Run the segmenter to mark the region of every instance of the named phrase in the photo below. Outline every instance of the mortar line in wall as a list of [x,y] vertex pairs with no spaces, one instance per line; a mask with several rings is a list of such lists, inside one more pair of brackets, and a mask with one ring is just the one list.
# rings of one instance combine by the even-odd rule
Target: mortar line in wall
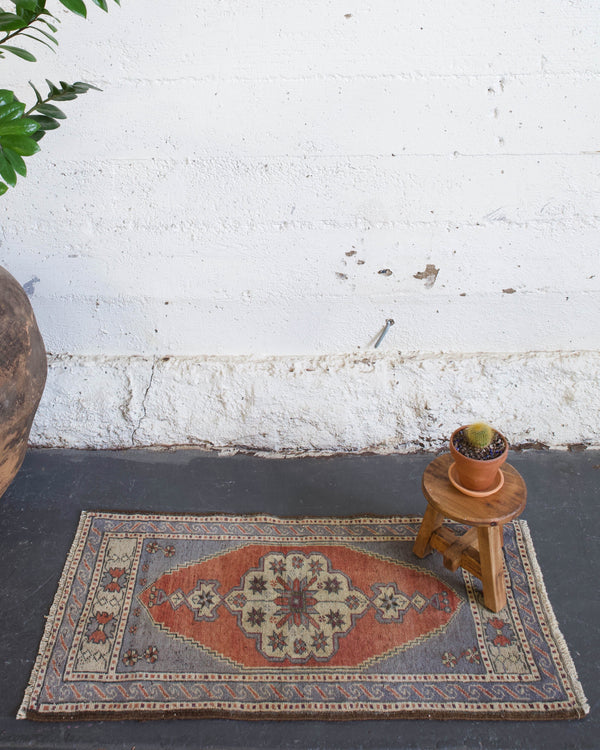
[[[567,289],[555,290],[533,289],[519,289],[514,293],[506,294],[498,288],[489,288],[484,291],[469,292],[471,299],[486,299],[495,298],[499,301],[507,297],[516,301],[526,298],[529,303],[535,296],[547,299],[558,298],[562,300],[566,296],[581,299],[600,297],[600,289]],[[372,307],[375,302],[383,308],[393,305],[401,305],[411,300],[410,305],[414,307],[415,289],[400,289],[396,288],[391,291],[378,293],[368,290],[363,294],[354,293],[353,298]],[[179,298],[170,294],[171,305],[180,304],[193,308],[200,302],[206,301],[212,304],[232,304],[243,303],[242,298],[238,296],[231,298],[218,297],[214,295],[207,297]],[[436,292],[432,290],[427,291],[427,297],[418,300],[418,304],[428,305],[435,301],[443,301],[458,302],[457,295],[464,290],[464,286],[456,287]],[[313,304],[332,304],[341,303],[348,306],[348,296],[340,293],[340,295],[322,295],[311,300]],[[162,296],[139,295],[130,297],[130,301],[146,306],[153,303],[162,306]],[[96,300],[96,294],[63,297],[59,295],[51,295],[46,299],[72,302],[82,302]],[[288,294],[285,301],[292,302],[307,301],[307,296],[299,293],[296,295]],[[255,292],[254,302],[274,302],[269,296]],[[108,303],[117,298],[105,295],[104,300]]]
[[[541,219],[528,219],[520,221],[505,218],[467,221],[444,219],[433,221],[404,221],[374,222],[323,220],[318,223],[307,221],[274,220],[270,222],[234,223],[236,225],[183,222],[176,226],[169,224],[162,225],[155,223],[142,226],[137,222],[110,228],[110,233],[116,237],[135,231],[168,232],[173,234],[189,232],[192,228],[197,234],[193,241],[196,246],[201,240],[201,236],[214,237],[236,236],[240,233],[261,233],[270,232],[280,234],[284,231],[302,232],[345,231],[364,231],[425,229],[446,229],[450,231],[481,229],[502,226],[517,229],[537,228],[560,229],[567,231],[597,228],[600,223],[600,216],[581,217],[582,215]],[[45,234],[53,224],[44,224],[40,222],[35,229]]]
[[580,151],[569,152],[560,151],[540,152],[485,152],[469,153],[453,151],[443,152],[399,152],[373,153],[297,154],[281,153],[240,155],[230,154],[223,154],[178,158],[155,156],[92,158],[71,159],[67,158],[59,159],[53,156],[53,161],[58,161],[64,165],[92,165],[118,163],[128,164],[135,163],[151,163],[162,162],[170,164],[184,164],[208,162],[221,162],[244,163],[261,162],[272,160],[278,160],[290,162],[295,161],[306,163],[312,160],[328,159],[348,161],[352,159],[392,160],[411,158],[442,158],[455,160],[462,158],[520,158],[561,157],[600,157],[600,151]]
[[[162,85],[173,83],[226,83],[230,82],[255,83],[333,81],[397,81],[421,82],[425,80],[443,81],[450,80],[502,80],[504,85],[512,80],[529,79],[550,79],[555,78],[587,80],[592,81],[600,78],[600,71],[589,70],[581,71],[545,71],[538,70],[519,73],[500,71],[481,73],[434,73],[428,72],[378,73],[374,74],[364,73],[347,74],[339,73],[318,73],[294,76],[274,75],[253,76],[236,75],[222,76],[216,75],[145,78],[123,77],[119,79],[121,83],[130,84]],[[111,80],[99,78],[100,84],[110,85]]]
[[600,350],[593,348],[554,348],[534,349],[530,348],[486,350],[412,349],[379,351],[372,349],[360,349],[355,348],[329,352],[315,351],[281,353],[253,352],[230,354],[172,352],[165,354],[131,352],[107,354],[96,353],[48,352],[49,364],[62,363],[65,358],[69,360],[96,359],[104,362],[116,360],[140,360],[152,362],[152,374],[144,396],[147,396],[157,363],[166,356],[171,360],[181,359],[192,360],[204,360],[217,362],[223,360],[246,360],[254,362],[266,362],[275,359],[284,362],[291,358],[306,359],[348,358],[353,356],[359,363],[366,357],[379,360],[428,359],[435,360],[441,357],[464,359],[486,357],[496,358],[553,357],[563,357],[570,358],[588,355],[600,360]]

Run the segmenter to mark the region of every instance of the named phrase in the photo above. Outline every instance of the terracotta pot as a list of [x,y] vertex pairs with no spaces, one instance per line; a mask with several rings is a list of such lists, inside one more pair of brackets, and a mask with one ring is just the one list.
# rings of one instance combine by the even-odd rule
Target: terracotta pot
[[29,299],[22,286],[4,269],[0,266],[0,498],[17,473],[24,459],[31,427],[46,381],[47,367],[45,347]]
[[488,460],[478,460],[467,457],[457,451],[454,445],[454,438],[465,426],[454,431],[450,439],[450,451],[456,464],[456,470],[460,484],[466,489],[478,492],[484,492],[490,490],[497,483],[498,471],[502,464],[506,461],[508,453],[508,442],[504,436],[499,433],[505,444],[505,449],[498,457]]

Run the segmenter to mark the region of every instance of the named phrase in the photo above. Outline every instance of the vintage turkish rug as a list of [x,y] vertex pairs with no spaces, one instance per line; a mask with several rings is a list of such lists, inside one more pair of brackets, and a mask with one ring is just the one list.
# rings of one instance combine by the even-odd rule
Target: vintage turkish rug
[[183,717],[216,717],[277,719],[436,718],[552,719],[581,717],[589,710],[548,601],[525,522],[519,521],[505,527],[508,604],[499,614],[483,607],[479,581],[464,571],[446,571],[439,553],[420,561],[411,553],[420,517],[282,518],[267,516],[125,514],[100,512],[83,514],[58,589],[19,718],[51,720]]

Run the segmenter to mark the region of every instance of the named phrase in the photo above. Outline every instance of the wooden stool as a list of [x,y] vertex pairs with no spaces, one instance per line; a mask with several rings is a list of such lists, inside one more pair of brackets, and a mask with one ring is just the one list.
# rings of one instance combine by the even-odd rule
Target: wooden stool
[[[504,576],[503,538],[503,525],[521,514],[526,504],[526,486],[524,480],[514,468],[506,463],[501,467],[505,480],[502,489],[486,498],[469,497],[453,487],[448,477],[448,470],[452,462],[451,454],[444,454],[433,460],[424,472],[422,483],[422,489],[428,505],[413,548],[414,555],[423,558],[435,549],[443,554],[445,567],[453,571],[461,566],[482,581],[485,606],[496,613],[506,605],[506,594]],[[460,537],[442,525],[445,518],[473,527]]]

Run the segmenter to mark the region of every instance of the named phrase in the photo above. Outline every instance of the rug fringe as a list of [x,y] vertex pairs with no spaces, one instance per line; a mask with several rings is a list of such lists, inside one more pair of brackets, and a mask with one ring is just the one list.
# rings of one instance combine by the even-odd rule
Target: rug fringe
[[57,616],[58,607],[68,582],[70,569],[78,547],[88,515],[87,511],[82,511],[80,517],[76,533],[60,577],[58,587],[52,604],[46,619],[46,624],[32,672],[20,707],[16,715],[16,719],[26,719],[32,694],[39,675],[46,650],[49,644],[54,623]]
[[520,519],[515,522],[521,529],[532,573],[536,584],[536,588],[551,634],[554,639],[565,670],[570,680],[572,689],[579,704],[576,708],[580,710],[578,719],[589,713],[590,707],[585,695],[565,639],[561,631],[556,617],[548,596],[541,569],[538,562],[529,527],[527,521]]

